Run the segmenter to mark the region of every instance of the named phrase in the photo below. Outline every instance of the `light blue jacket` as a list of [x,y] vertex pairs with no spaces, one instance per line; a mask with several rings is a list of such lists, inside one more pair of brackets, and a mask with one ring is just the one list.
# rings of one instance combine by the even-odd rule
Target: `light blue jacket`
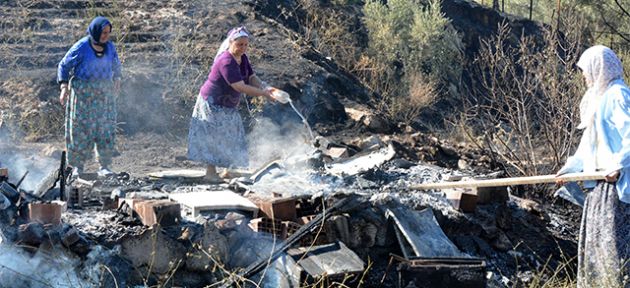
[[[620,174],[616,186],[620,200],[630,204],[630,96],[630,90],[623,80],[619,79],[611,82],[604,94],[600,103],[600,107],[597,111],[595,117],[595,128],[598,134],[602,136],[605,140],[602,144],[607,146],[602,148],[611,150],[613,157],[611,162],[614,167],[606,167],[606,171],[620,170]],[[582,172],[584,169],[584,159],[594,159],[596,147],[595,145],[583,145],[586,143],[582,143],[574,155],[570,157],[565,165],[561,170],[560,174],[569,173]],[[596,182],[590,181],[585,183],[585,187],[593,187]]]

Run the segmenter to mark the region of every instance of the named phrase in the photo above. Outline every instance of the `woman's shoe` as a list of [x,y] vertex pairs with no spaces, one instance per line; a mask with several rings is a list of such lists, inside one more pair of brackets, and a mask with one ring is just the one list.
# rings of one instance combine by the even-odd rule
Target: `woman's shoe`
[[72,169],[71,178],[74,179],[79,178],[80,175],[83,174],[83,169],[79,167],[75,167]]
[[105,178],[114,175],[115,173],[110,170],[106,167],[101,167],[97,173],[97,174],[99,177],[103,177]]

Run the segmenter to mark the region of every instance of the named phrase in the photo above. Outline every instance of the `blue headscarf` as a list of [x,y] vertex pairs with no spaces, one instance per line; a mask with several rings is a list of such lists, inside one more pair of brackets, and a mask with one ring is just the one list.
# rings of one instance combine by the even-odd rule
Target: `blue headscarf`
[[105,27],[109,25],[111,30],[111,28],[113,28],[110,22],[107,18],[100,16],[98,16],[92,20],[87,30],[88,35],[89,34],[91,41],[97,45],[102,46],[106,45],[104,44],[106,43],[99,43],[102,32]]

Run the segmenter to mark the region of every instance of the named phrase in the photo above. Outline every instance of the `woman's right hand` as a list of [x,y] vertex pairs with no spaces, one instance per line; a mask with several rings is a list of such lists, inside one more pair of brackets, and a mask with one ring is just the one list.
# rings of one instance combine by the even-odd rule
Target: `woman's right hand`
[[68,86],[68,84],[62,84],[61,86],[61,90],[59,98],[60,102],[62,106],[65,106],[66,100],[68,97],[70,92]]

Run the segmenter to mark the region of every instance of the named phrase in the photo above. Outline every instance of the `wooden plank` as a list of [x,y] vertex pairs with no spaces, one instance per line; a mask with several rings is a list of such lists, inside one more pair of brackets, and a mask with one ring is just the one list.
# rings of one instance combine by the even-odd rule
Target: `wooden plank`
[[203,178],[207,172],[203,170],[181,169],[179,170],[170,170],[154,172],[148,174],[149,177],[163,179],[175,179],[180,178],[191,179],[196,179]]
[[424,183],[411,186],[410,189],[419,190],[441,189],[475,187],[496,187],[516,185],[541,184],[544,183],[554,183],[558,180],[562,180],[565,182],[584,181],[595,180],[604,180],[607,172],[594,172],[592,173],[571,173],[556,177],[555,174],[521,177],[493,179],[465,181],[434,183]]

